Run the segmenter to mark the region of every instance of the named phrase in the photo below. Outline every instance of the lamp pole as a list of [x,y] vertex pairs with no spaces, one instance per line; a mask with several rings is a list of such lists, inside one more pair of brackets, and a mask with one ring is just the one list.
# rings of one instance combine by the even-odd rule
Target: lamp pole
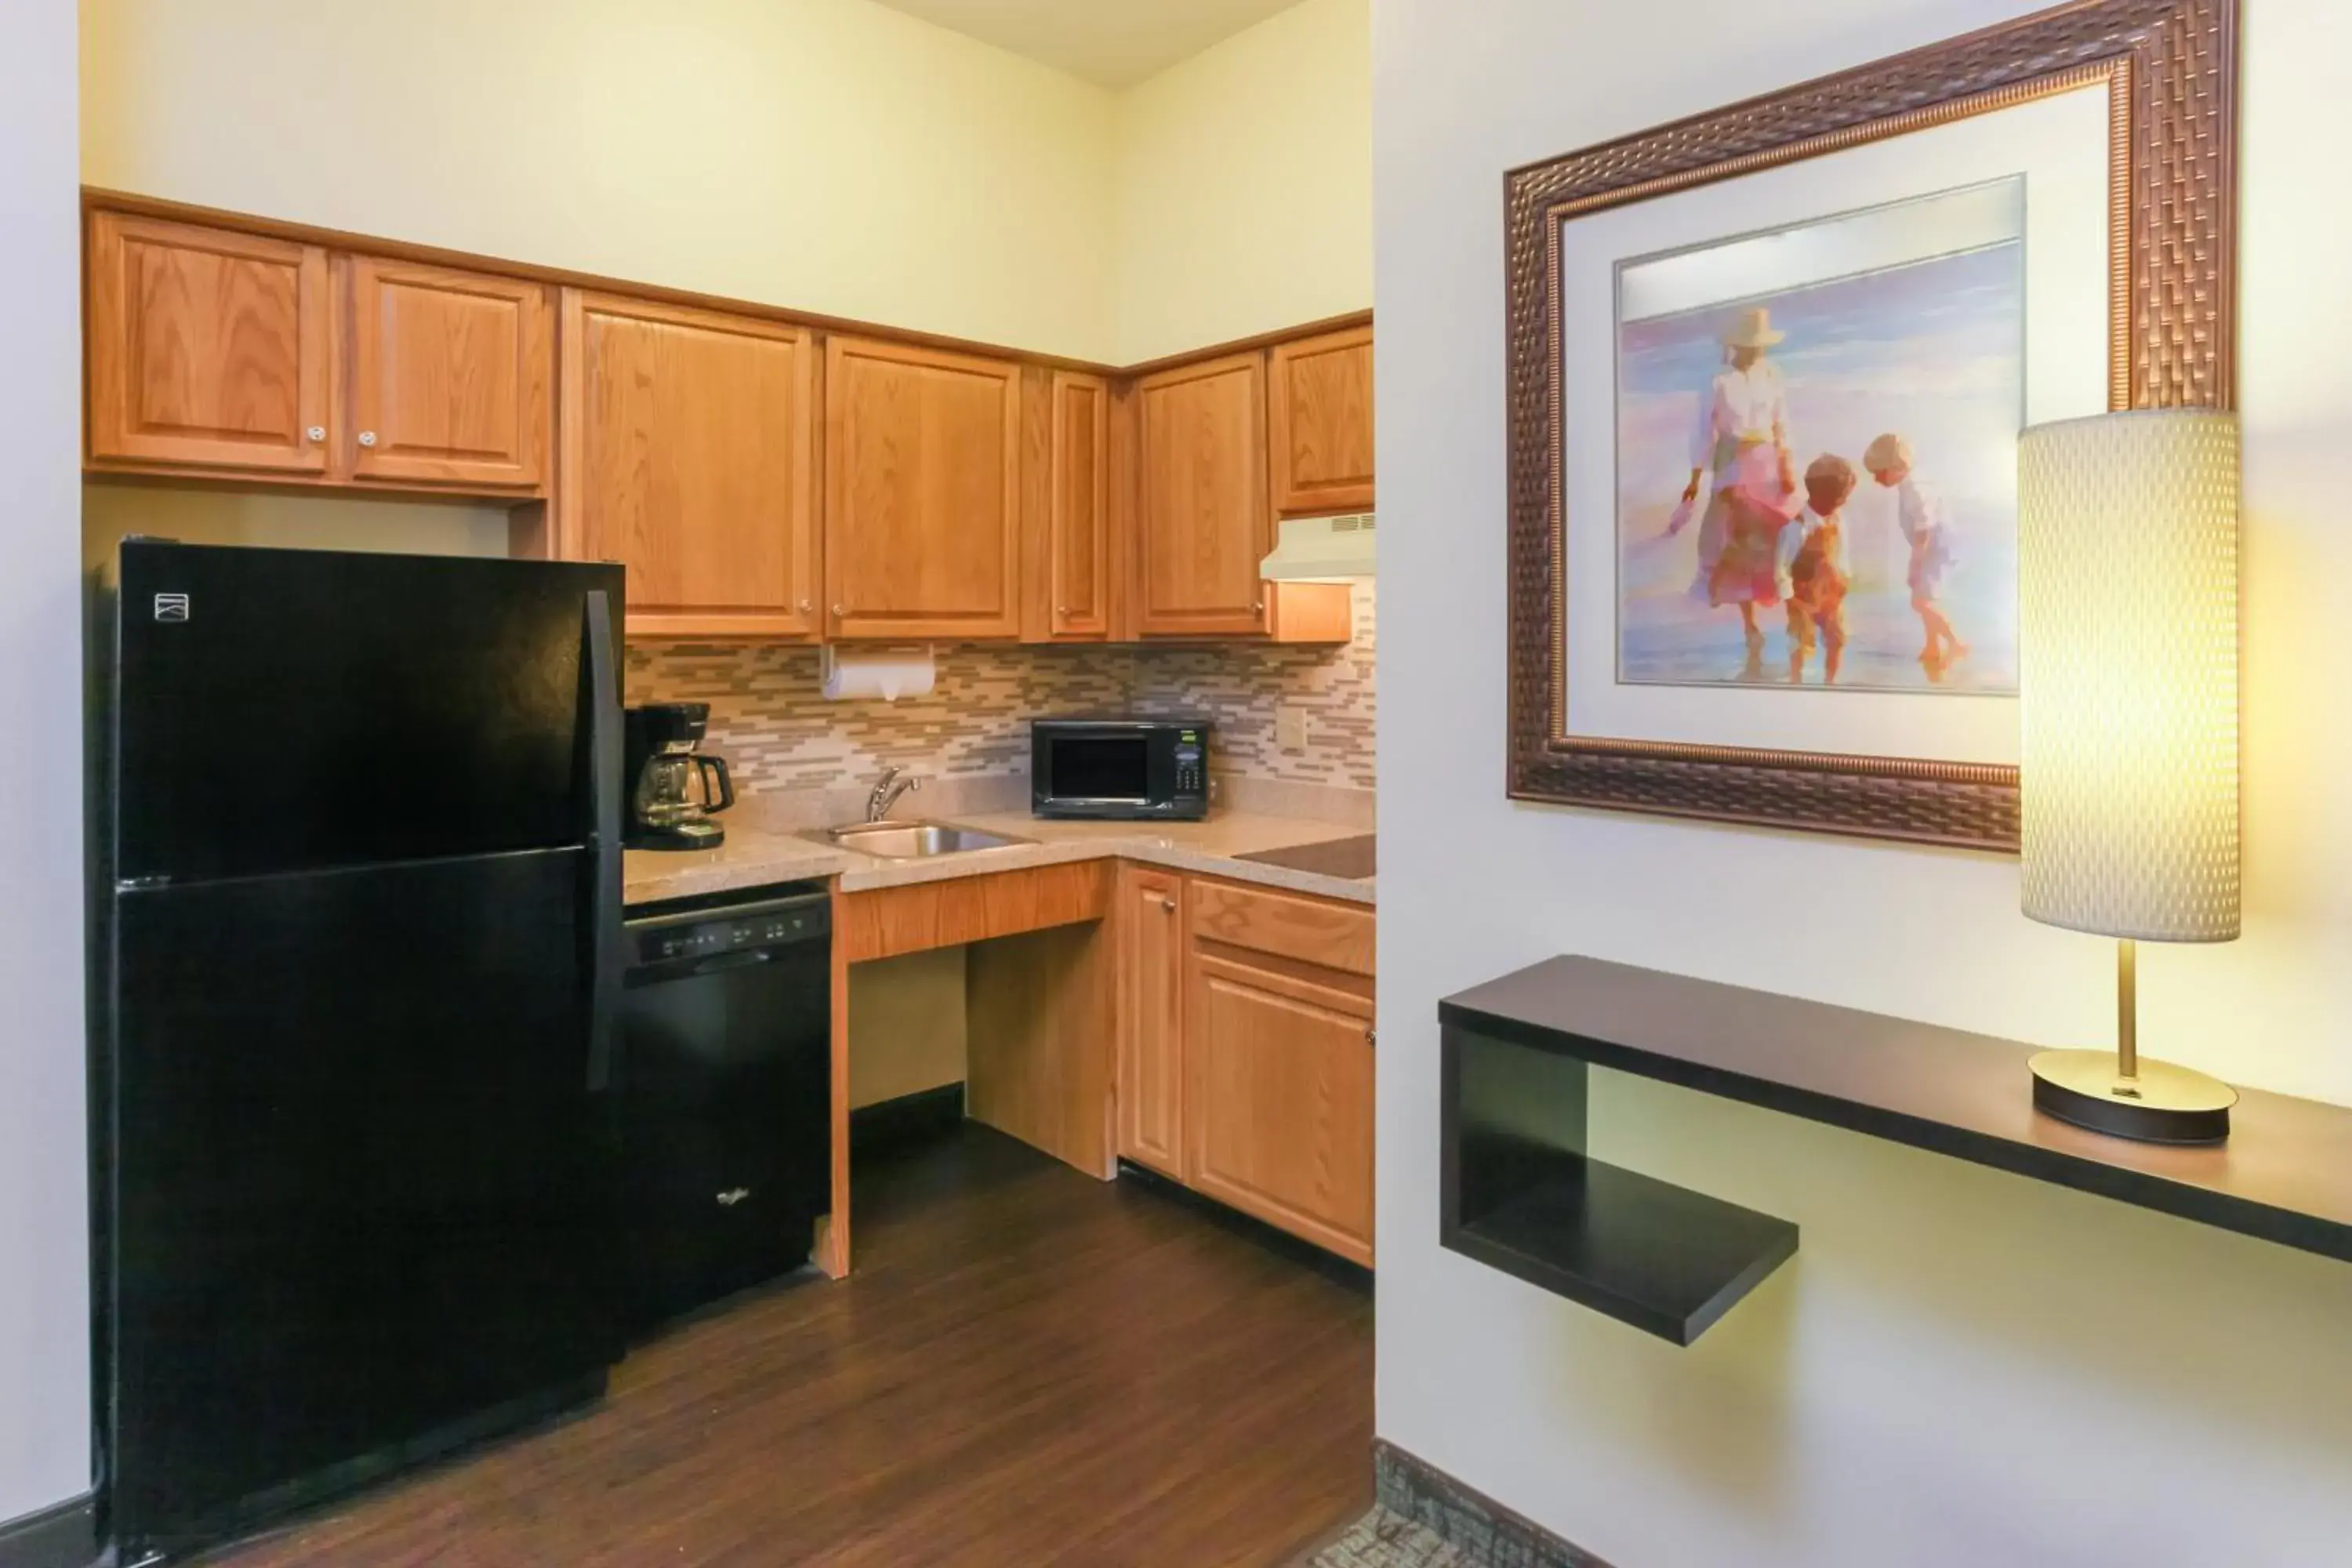
[[2139,1075],[2137,1038],[2136,940],[2126,938],[2118,942],[2118,1076],[2125,1080],[2137,1080]]

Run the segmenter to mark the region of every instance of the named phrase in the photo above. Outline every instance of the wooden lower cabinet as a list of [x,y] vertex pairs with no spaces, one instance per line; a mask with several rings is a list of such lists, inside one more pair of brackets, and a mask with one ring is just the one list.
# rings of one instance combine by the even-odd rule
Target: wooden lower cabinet
[[1181,1180],[1183,1171],[1182,1125],[1183,1092],[1182,1023],[1184,936],[1184,879],[1173,873],[1129,865],[1121,868],[1118,896],[1118,1027],[1117,1058],[1118,1154]]
[[1373,1106],[1372,1008],[1368,999],[1297,978],[1288,973],[1204,955],[1197,950],[1192,954],[1185,1005],[1187,1184],[1368,1268],[1372,1263]]
[[1356,1263],[1372,1265],[1374,1075],[1371,911],[1364,906],[1124,866],[1117,901],[1118,984],[1116,1122],[1119,1154]]

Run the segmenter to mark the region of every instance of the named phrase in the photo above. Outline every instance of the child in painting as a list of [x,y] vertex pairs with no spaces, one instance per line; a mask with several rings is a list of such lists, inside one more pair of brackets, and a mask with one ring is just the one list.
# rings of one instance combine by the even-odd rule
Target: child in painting
[[1818,643],[1823,654],[1823,684],[1836,683],[1847,637],[1843,603],[1851,579],[1843,538],[1842,510],[1859,483],[1854,468],[1843,458],[1823,453],[1808,466],[1803,479],[1807,508],[1780,535],[1778,571],[1786,605],[1790,653],[1790,681],[1801,685],[1806,662]]
[[1922,622],[1926,641],[1918,658],[1932,680],[1939,680],[1949,665],[1969,652],[1937,603],[1942,576],[1954,562],[1939,503],[1919,482],[1915,472],[1911,445],[1900,435],[1890,431],[1876,437],[1865,450],[1864,462],[1879,485],[1896,491],[1899,529],[1910,550],[1906,577],[1913,608]]

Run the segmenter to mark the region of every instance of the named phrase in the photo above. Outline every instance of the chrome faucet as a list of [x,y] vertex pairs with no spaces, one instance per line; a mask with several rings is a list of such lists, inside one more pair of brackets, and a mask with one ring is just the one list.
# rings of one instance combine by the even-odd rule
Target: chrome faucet
[[920,788],[922,780],[906,773],[905,770],[893,766],[886,769],[869,795],[866,820],[869,823],[879,823],[885,819],[893,806],[902,795]]

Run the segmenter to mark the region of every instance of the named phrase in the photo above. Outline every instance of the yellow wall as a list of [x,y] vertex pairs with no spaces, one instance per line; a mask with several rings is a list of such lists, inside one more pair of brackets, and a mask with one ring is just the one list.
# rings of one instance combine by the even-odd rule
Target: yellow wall
[[82,0],[82,174],[90,184],[1055,353],[1125,363],[1366,307],[1371,302],[1370,0],[1308,0],[1119,95],[862,0]]
[[83,0],[83,178],[91,184],[1068,355],[1108,359],[1112,353],[1113,95],[1073,78],[862,0]]
[[966,952],[955,946],[856,964],[849,970],[853,1026],[849,1058],[849,1100],[854,1109],[956,1083],[965,1079],[967,1053]]
[[85,483],[82,489],[82,550],[85,570],[100,565],[124,534],[142,533],[194,543],[453,555],[504,556],[509,549],[509,519],[504,509],[492,506],[399,500],[382,497],[316,496],[109,482]]
[[1368,0],[1308,0],[1137,86],[1118,101],[1117,358],[1126,364],[1369,307],[1372,300],[1370,7]]

